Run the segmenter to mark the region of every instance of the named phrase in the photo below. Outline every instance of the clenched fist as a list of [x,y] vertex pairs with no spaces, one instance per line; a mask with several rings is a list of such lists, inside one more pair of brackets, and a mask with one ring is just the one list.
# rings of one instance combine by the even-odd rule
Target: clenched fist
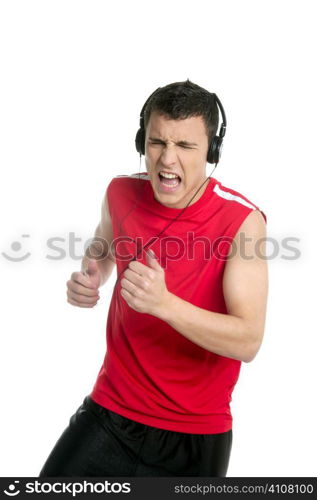
[[96,260],[90,260],[86,271],[76,272],[72,273],[71,278],[67,283],[67,302],[75,306],[87,308],[91,308],[95,306],[100,297],[99,295],[100,277],[100,272]]

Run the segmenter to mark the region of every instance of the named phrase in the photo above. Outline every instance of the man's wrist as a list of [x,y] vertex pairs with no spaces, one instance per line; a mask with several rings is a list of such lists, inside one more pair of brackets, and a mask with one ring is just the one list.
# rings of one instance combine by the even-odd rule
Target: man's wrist
[[158,317],[160,319],[166,322],[168,322],[172,316],[174,308],[175,308],[178,297],[172,293],[168,291],[167,291],[162,302],[154,315]]

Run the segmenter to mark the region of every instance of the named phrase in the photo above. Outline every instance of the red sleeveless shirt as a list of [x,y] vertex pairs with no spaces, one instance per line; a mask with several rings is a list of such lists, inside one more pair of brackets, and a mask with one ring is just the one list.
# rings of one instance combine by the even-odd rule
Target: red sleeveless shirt
[[[178,432],[201,434],[226,432],[232,428],[232,417],[230,409],[231,395],[239,376],[241,361],[219,355],[205,349],[190,341],[164,321],[149,314],[137,312],[130,307],[120,295],[122,275],[114,288],[108,314],[106,332],[107,350],[90,397],[99,404],[110,410],[135,421],[151,426]],[[244,220],[251,211],[260,209],[239,192],[224,186],[216,178],[211,178],[200,198],[185,209],[184,213],[163,232],[159,238],[154,238],[184,209],[170,208],[156,201],[147,172],[128,176],[116,176],[106,188],[112,224],[118,276],[139,251],[137,260],[148,266],[146,256],[142,247],[152,240],[147,248],[152,248],[165,272],[166,286],[170,292],[201,308],[220,313],[227,314],[222,288],[222,278],[231,242]]]

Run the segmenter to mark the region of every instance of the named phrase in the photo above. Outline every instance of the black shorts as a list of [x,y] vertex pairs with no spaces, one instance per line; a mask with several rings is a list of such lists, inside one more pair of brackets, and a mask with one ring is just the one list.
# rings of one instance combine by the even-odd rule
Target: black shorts
[[158,428],[139,423],[113,412],[94,402],[90,397],[86,396],[83,402],[71,417],[68,426],[58,440],[47,459],[38,477],[56,477],[69,476],[86,477],[125,476],[193,476],[226,477],[232,442],[232,429],[224,433],[212,434],[194,434],[171,431]]

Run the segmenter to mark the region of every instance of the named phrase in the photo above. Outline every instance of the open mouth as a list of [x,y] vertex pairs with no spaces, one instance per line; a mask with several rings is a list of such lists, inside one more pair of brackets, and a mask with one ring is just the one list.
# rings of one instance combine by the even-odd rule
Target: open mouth
[[178,187],[181,182],[181,178],[176,174],[169,174],[160,172],[158,175],[160,182],[163,188],[164,187],[168,189],[170,189]]

